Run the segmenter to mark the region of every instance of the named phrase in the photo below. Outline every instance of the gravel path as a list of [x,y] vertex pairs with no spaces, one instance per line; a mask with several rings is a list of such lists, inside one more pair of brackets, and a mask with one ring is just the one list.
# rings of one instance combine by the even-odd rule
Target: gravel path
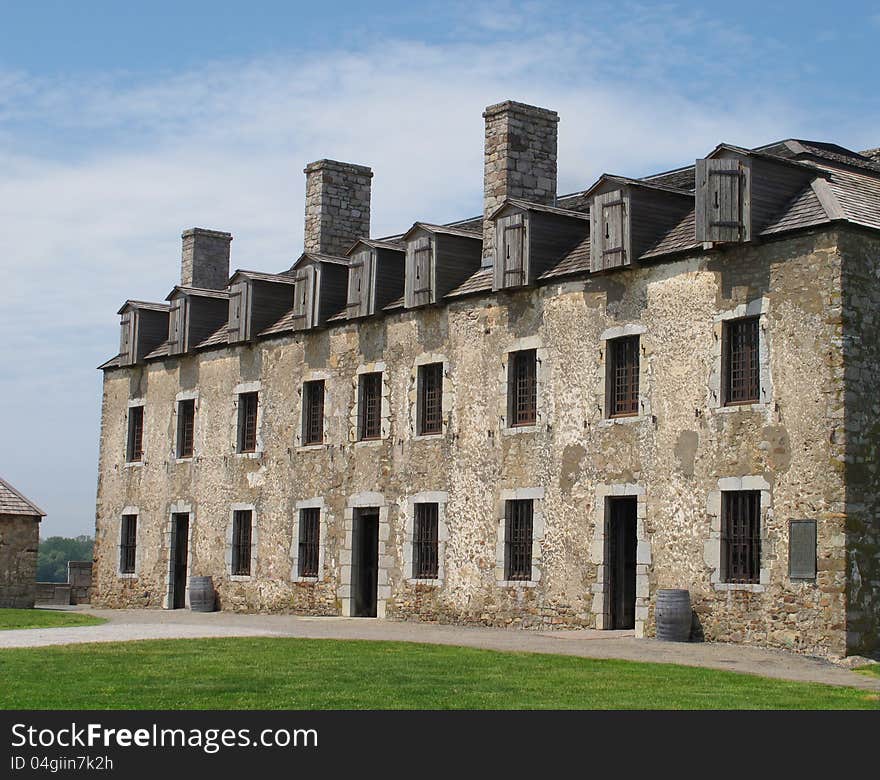
[[583,630],[579,631],[543,631],[467,627],[358,618],[314,617],[224,613],[195,613],[187,611],[77,609],[83,612],[107,619],[108,623],[96,626],[0,631],[0,648],[23,647],[153,639],[260,636],[409,641],[508,651],[538,652],[596,658],[609,658],[699,666],[789,680],[849,686],[880,692],[880,678],[860,674],[822,660],[779,651],[729,644],[699,643],[681,644],[634,638],[632,632]]

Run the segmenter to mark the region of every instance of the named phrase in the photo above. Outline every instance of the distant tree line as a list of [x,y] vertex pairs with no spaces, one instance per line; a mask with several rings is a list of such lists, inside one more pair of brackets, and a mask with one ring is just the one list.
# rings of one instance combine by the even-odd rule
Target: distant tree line
[[67,537],[55,536],[40,540],[38,556],[37,581],[42,582],[67,582],[67,565],[69,561],[92,561],[94,539],[86,534],[71,538]]

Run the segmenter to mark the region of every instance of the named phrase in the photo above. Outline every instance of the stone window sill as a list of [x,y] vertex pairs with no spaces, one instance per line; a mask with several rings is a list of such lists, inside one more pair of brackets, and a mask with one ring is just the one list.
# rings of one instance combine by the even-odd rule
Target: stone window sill
[[328,449],[328,443],[324,442],[320,443],[316,443],[304,445],[297,445],[294,449],[298,452],[307,452],[320,451]]
[[502,428],[502,435],[534,434],[538,432],[542,429],[542,425],[537,424],[533,425],[509,427],[509,426]]
[[136,573],[121,573],[121,572],[117,575],[119,579],[128,580],[137,580],[140,576]]
[[195,461],[195,456],[189,456],[187,457],[175,457],[173,460],[175,464],[190,463]]
[[141,460],[139,461],[126,461],[124,464],[124,468],[128,469],[131,468],[140,468],[145,465],[145,461]]
[[233,453],[236,458],[247,459],[258,459],[262,458],[263,454],[262,450],[251,452],[237,452]]
[[533,588],[537,586],[538,582],[534,580],[503,580],[496,582],[499,587],[519,589],[520,588]]
[[750,403],[711,407],[711,411],[715,413],[727,414],[731,414],[744,411],[757,412],[770,412],[772,406],[770,402],[759,402],[755,403]]
[[444,439],[444,431],[439,433],[429,434],[417,434],[412,437],[412,441],[439,441]]
[[615,425],[636,425],[644,422],[650,419],[650,416],[646,414],[641,414],[637,415],[633,415],[603,418],[596,426],[600,428],[609,428]]
[[361,447],[376,447],[381,446],[386,443],[387,437],[385,436],[377,439],[368,439],[358,440],[353,443],[356,448]]
[[236,582],[248,582],[253,579],[253,575],[229,575],[229,581]]
[[407,578],[406,583],[410,585],[416,586],[418,585],[432,587],[441,587],[443,584],[443,579],[439,578]]
[[292,578],[293,583],[304,584],[317,584],[321,582],[321,578],[317,576],[296,576]]
[[766,585],[757,583],[713,583],[714,590],[722,592],[731,592],[736,591],[758,593],[762,593],[766,591]]

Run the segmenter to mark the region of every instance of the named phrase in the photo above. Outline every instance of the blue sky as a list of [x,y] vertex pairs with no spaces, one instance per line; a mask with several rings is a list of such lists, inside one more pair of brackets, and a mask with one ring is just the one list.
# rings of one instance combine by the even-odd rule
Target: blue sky
[[841,3],[813,11],[807,3],[652,3],[472,2],[426,3],[152,2],[0,2],[0,272],[5,292],[0,322],[0,473],[48,511],[43,535],[85,533],[93,530],[101,383],[96,366],[115,353],[118,336],[116,310],[127,297],[162,300],[179,276],[180,231],[195,225],[233,232],[233,267],[275,271],[286,268],[302,247],[303,164],[329,156],[373,166],[373,235],[400,231],[417,219],[445,221],[481,212],[482,107],[508,97],[553,108],[560,112],[559,192],[583,189],[603,171],[637,176],[686,164],[722,141],[751,146],[786,137],[819,138],[857,149],[880,146],[880,111],[876,83],[880,4]]

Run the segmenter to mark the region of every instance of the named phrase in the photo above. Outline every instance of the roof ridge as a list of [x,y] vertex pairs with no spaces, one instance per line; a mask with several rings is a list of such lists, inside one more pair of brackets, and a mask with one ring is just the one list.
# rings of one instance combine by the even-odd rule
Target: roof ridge
[[46,513],[32,501],[26,497],[6,480],[0,477],[0,484],[22,501],[42,517],[46,517]]

